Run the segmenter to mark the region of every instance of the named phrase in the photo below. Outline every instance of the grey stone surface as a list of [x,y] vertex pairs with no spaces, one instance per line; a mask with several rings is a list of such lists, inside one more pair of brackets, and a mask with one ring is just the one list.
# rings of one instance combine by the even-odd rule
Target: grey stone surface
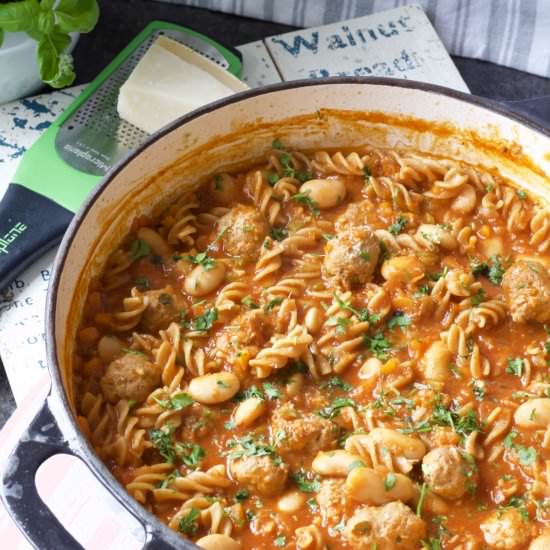
[[[231,46],[239,45],[272,35],[289,31],[294,28],[284,25],[250,19],[199,9],[171,4],[165,4],[149,0],[100,0],[101,10],[100,22],[92,34],[82,36],[74,54],[77,73],[77,83],[85,83],[93,79],[134,36],[152,20],[157,19],[169,21],[183,25],[204,33],[221,42]],[[472,93],[498,100],[509,100],[530,98],[550,94],[550,80],[482,61],[456,57],[454,61]],[[5,423],[15,406],[3,368],[0,362],[0,428]]]

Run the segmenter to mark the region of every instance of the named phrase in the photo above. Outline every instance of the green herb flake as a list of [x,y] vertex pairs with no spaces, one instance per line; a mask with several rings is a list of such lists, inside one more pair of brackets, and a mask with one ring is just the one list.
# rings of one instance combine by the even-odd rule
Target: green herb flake
[[130,247],[130,257],[131,261],[135,261],[142,258],[146,257],[151,254],[151,249],[147,242],[142,239],[136,239],[131,242]]
[[517,190],[517,195],[521,200],[525,200],[527,197],[527,193],[525,191],[521,190]]
[[208,256],[207,252],[202,252],[195,255],[185,255],[184,258],[188,261],[193,264],[202,266],[205,271],[208,271],[214,268],[216,264],[215,260],[209,256]]
[[486,294],[483,288],[480,288],[477,293],[477,294],[471,296],[470,300],[472,305],[474,306],[478,306],[486,300]]
[[200,509],[192,506],[189,510],[181,519],[178,526],[178,530],[183,533],[188,535],[192,535],[196,534],[199,528],[198,521],[200,517]]
[[288,237],[288,231],[286,228],[282,227],[272,227],[270,231],[270,235],[273,240],[278,241],[282,241]]
[[196,317],[190,321],[184,321],[185,327],[190,329],[196,331],[206,332],[212,328],[213,324],[218,318],[218,311],[215,307],[208,310],[202,315]]
[[319,508],[318,504],[315,498],[314,497],[310,497],[306,502],[307,505],[311,511],[311,512],[315,513],[318,512]]
[[283,298],[272,298],[264,307],[264,311],[268,312],[272,311],[275,307],[283,303]]
[[272,149],[281,150],[285,149],[281,141],[277,138],[272,141]]
[[264,382],[266,383],[263,383],[263,387],[266,397],[270,400],[280,399],[282,395],[281,396],[281,391],[272,383],[268,382]]
[[372,172],[369,166],[364,166],[363,169],[363,173],[364,179],[365,181],[369,181],[372,176]]
[[259,309],[260,305],[253,301],[253,299],[249,296],[247,296],[242,299],[242,303],[252,310],[255,309]]
[[177,459],[177,455],[172,437],[175,428],[171,424],[167,424],[161,428],[149,430],[149,437],[152,443],[158,450],[163,459],[167,462],[172,463]]
[[530,466],[534,464],[537,458],[537,452],[535,448],[531,447],[525,448],[527,447],[519,447],[517,450],[520,463],[524,466]]
[[222,178],[220,174],[218,174],[213,177],[214,182],[214,186],[215,190],[219,191],[223,191],[222,180]]
[[388,230],[392,235],[396,236],[403,232],[408,223],[408,221],[405,217],[401,216],[399,216],[396,222],[389,226]]
[[173,410],[181,410],[189,406],[194,403],[193,399],[188,393],[182,392],[178,392],[166,400],[161,400],[153,396],[156,402],[163,408]]
[[277,173],[275,172],[269,172],[267,175],[267,181],[270,186],[274,186],[279,180],[280,179]]
[[350,398],[340,397],[336,397],[330,405],[320,410],[317,414],[322,417],[328,419],[332,419],[340,414],[341,409],[348,407],[357,408],[356,403]]
[[134,279],[134,283],[138,288],[138,289],[142,291],[150,289],[150,282],[148,278],[144,276],[139,276]]
[[200,463],[205,456],[205,452],[203,448],[196,444],[183,442],[185,443],[176,443],[175,448],[179,458],[183,464],[187,466],[192,469],[196,469],[199,467]]
[[284,535],[280,535],[274,539],[274,545],[278,547],[281,547],[286,546],[287,542],[286,543],[286,538]]
[[374,354],[377,358],[382,360],[388,358],[389,352],[392,348],[391,344],[383,334],[382,332],[377,332],[376,334],[372,335],[367,334],[363,336],[363,343],[368,350]]
[[514,358],[508,358],[507,363],[506,372],[513,375],[517,376],[521,378],[524,372],[524,363],[522,358],[518,357]]
[[292,477],[296,485],[300,491],[307,493],[316,493],[320,491],[321,486],[319,477],[311,473],[304,470],[301,470],[294,473]]
[[311,211],[314,216],[320,216],[320,209],[318,203],[309,196],[309,192],[302,192],[291,196],[291,199],[307,207]]
[[418,517],[422,517],[422,511],[425,499],[429,491],[428,485],[426,483],[422,483],[420,494],[416,509],[416,514]]
[[410,317],[405,314],[401,312],[396,312],[394,316],[387,322],[388,329],[393,329],[397,327],[402,328],[402,329],[411,325],[411,321]]
[[236,493],[233,499],[237,502],[243,502],[249,498],[250,496],[250,492],[246,489],[242,488],[244,489],[239,489]]
[[359,256],[363,261],[368,262],[371,260],[371,257],[369,253],[365,251],[361,251],[359,254]]
[[347,383],[339,377],[335,376],[324,382],[319,386],[323,389],[336,390],[341,390],[345,392],[350,392],[353,388],[353,386]]
[[395,487],[397,479],[394,473],[390,472],[386,475],[386,476],[384,480],[384,488],[386,492],[391,490]]

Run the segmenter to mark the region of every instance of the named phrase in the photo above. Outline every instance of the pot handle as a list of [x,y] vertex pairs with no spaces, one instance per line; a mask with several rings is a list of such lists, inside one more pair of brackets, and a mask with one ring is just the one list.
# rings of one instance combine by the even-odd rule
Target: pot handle
[[69,443],[64,437],[49,406],[49,398],[47,398],[27,429],[21,436],[17,445],[8,458],[3,470],[0,488],[0,496],[9,514],[27,538],[36,548],[85,550],[64,527],[39,496],[35,483],[35,475],[41,464],[53,455],[62,453],[76,455]]
[[540,97],[520,100],[509,100],[501,102],[517,114],[524,116],[542,126],[548,130],[550,130],[550,95]]

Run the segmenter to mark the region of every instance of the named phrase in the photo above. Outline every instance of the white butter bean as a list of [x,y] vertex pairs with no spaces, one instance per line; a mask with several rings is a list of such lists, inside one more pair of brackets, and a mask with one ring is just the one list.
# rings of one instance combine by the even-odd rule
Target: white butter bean
[[441,340],[437,340],[430,345],[423,358],[423,370],[424,378],[429,381],[446,382],[449,377],[450,373],[449,365],[452,363],[452,355],[446,343]]
[[240,550],[242,547],[241,543],[237,541],[229,536],[224,534],[213,534],[200,538],[196,543],[199,547],[205,550]]
[[315,473],[326,476],[347,476],[351,469],[355,466],[366,466],[359,455],[350,453],[344,450],[333,450],[335,451],[319,452],[313,461],[312,468]]
[[414,484],[408,477],[402,474],[389,472],[360,467],[352,470],[348,475],[346,481],[346,487],[348,495],[353,499],[362,503],[374,505],[382,505],[393,501],[400,500],[404,502],[411,500],[414,496]]
[[137,232],[137,237],[147,243],[154,253],[157,255],[167,257],[165,256],[170,256],[172,252],[170,247],[161,235],[154,230],[150,228],[146,227],[141,227]]
[[232,398],[240,390],[240,382],[235,374],[228,372],[221,372],[200,376],[192,379],[188,388],[188,392],[192,398],[200,403],[210,405],[222,403]]
[[97,345],[98,353],[100,358],[105,362],[110,362],[114,360],[121,352],[122,348],[124,347],[124,343],[115,336],[102,336]]
[[381,273],[384,279],[388,281],[391,280],[408,283],[421,279],[424,275],[425,271],[425,267],[416,256],[411,255],[409,256],[395,256],[384,262],[381,268]]
[[443,228],[442,226],[433,224],[422,224],[417,228],[416,236],[421,240],[426,240],[431,243],[432,243],[445,250],[453,250],[457,248],[458,244],[457,240],[449,230]]
[[238,426],[250,427],[259,417],[263,415],[267,407],[265,400],[257,397],[251,397],[240,403],[234,414],[234,421],[237,427]]
[[542,429],[547,428],[550,423],[550,398],[535,398],[524,403],[518,407],[514,415],[514,420],[517,425],[523,428]]
[[451,209],[456,212],[463,214],[473,211],[477,203],[477,198],[475,189],[470,185],[466,184],[463,188],[459,195],[455,198],[451,204]]
[[303,184],[300,188],[300,193],[307,193],[311,199],[316,202],[319,208],[324,209],[328,209],[340,204],[344,199],[346,195],[346,188],[343,182],[336,179],[332,180],[322,179],[313,179]]
[[305,323],[306,327],[311,334],[316,334],[320,331],[324,318],[324,313],[320,308],[316,307],[311,307],[307,312],[305,318]]
[[546,550],[550,549],[550,534],[546,534],[538,537],[532,541],[529,547],[529,550]]
[[209,185],[210,196],[219,204],[228,204],[236,199],[237,195],[237,181],[233,176],[223,173],[214,176]]
[[192,296],[199,297],[204,296],[213,292],[218,288],[223,281],[225,276],[225,267],[223,263],[219,262],[215,262],[215,265],[209,269],[206,269],[200,265],[194,268],[191,272],[185,279],[184,287],[186,292]]
[[304,494],[298,491],[294,491],[285,494],[277,500],[277,507],[280,512],[287,513],[294,513],[301,509],[305,502],[306,498]]
[[421,460],[426,453],[426,447],[422,441],[415,437],[400,433],[395,430],[384,428],[374,428],[365,436],[357,436],[360,437],[368,437],[370,440],[383,447],[410,460]]

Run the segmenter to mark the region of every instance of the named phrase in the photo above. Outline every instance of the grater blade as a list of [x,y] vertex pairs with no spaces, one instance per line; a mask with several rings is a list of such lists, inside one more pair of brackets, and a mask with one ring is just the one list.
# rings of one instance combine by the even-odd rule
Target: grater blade
[[185,45],[226,69],[230,66],[227,61],[212,45],[198,37],[179,30],[165,29],[152,32],[113,72],[61,125],[55,139],[56,153],[68,164],[79,171],[92,175],[103,176],[116,162],[138,146],[148,137],[146,133],[120,118],[117,111],[117,102],[119,89],[129,76],[139,61],[158,37],[164,35]]

